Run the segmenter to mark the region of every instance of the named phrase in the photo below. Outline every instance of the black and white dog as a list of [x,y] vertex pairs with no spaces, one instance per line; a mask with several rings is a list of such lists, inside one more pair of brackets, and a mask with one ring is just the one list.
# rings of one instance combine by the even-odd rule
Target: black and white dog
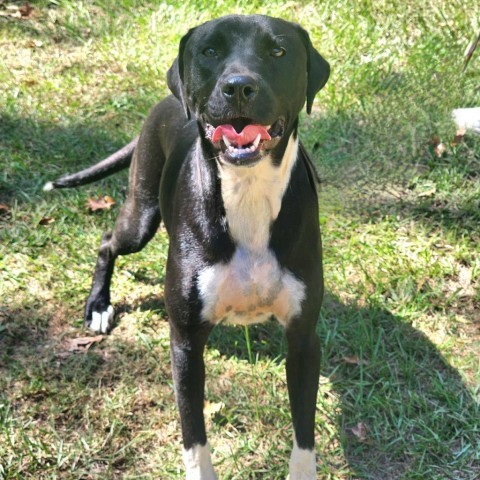
[[128,196],[112,232],[104,235],[100,248],[91,293],[86,304],[85,321],[92,330],[104,333],[111,329],[114,313],[110,300],[110,284],[116,256],[139,252],[154,235],[162,219],[170,238],[165,284],[165,299],[171,334],[171,354],[176,397],[180,414],[184,448],[183,456],[187,480],[211,480],[216,478],[210,457],[203,414],[205,369],[203,355],[208,336],[214,326],[222,322],[245,324],[276,318],[284,328],[288,344],[286,369],[294,432],[293,449],[289,465],[289,479],[294,480],[315,480],[314,428],[321,345],[315,331],[323,294],[322,263],[315,171],[298,138],[298,116],[305,103],[309,114],[316,94],[329,78],[329,65],[313,47],[306,31],[296,24],[264,16],[234,16],[210,21],[191,30],[181,39],[178,56],[168,73],[168,85],[173,94],[154,107],[146,120],[139,138],[102,162],[88,169],[47,184],[46,189],[76,186],[103,177],[131,164]]

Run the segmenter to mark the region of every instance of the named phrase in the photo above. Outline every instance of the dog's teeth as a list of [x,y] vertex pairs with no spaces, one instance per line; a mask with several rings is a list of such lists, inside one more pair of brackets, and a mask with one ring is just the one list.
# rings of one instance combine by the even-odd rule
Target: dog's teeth
[[223,140],[227,147],[230,147],[231,143],[225,135],[223,135]]
[[256,149],[258,146],[260,142],[261,138],[261,134],[259,133],[256,137],[253,143],[253,144],[254,149]]

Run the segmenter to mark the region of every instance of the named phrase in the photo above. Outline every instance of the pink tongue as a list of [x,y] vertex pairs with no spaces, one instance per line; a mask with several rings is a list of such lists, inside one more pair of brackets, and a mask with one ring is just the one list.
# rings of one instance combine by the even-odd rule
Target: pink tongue
[[217,126],[212,137],[212,142],[218,142],[225,136],[228,140],[230,142],[236,146],[241,146],[249,144],[253,142],[259,133],[261,136],[261,140],[270,140],[271,138],[267,130],[264,126],[253,124],[248,125],[243,129],[241,133],[237,133],[234,127],[229,124]]

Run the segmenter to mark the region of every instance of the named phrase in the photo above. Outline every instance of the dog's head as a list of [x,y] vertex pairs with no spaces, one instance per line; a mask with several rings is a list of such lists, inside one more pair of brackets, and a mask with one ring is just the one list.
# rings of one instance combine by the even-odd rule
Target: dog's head
[[194,115],[203,131],[204,137],[216,151],[222,161],[237,165],[252,165],[268,153],[274,158],[281,158],[290,136],[296,127],[298,115],[306,101],[307,113],[310,113],[315,95],[327,82],[330,70],[329,65],[313,47],[307,32],[298,25],[279,19],[259,15],[247,16],[232,15],[205,23],[189,31],[181,40],[178,56],[168,73],[168,85],[173,94],[181,101],[188,117]]

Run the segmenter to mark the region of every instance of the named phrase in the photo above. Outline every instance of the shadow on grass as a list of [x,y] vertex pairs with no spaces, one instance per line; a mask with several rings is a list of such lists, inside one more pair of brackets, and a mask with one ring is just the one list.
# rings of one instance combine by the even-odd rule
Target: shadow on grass
[[[330,378],[334,394],[338,397],[339,413],[332,414],[338,426],[342,448],[351,469],[357,477],[379,480],[403,478],[438,478],[473,479],[480,468],[476,454],[478,450],[479,412],[471,393],[456,370],[448,364],[428,338],[399,318],[381,308],[348,306],[333,297],[327,297],[319,326],[323,349],[322,375]],[[108,355],[100,348],[94,348],[82,355],[74,355],[59,346],[66,331],[67,313],[43,311],[39,305],[26,305],[14,311],[0,308],[0,370],[10,385],[22,385],[16,393],[6,390],[2,393],[20,416],[25,402],[41,404],[44,398],[54,399],[61,389],[75,388],[83,400],[70,411],[59,412],[60,419],[72,429],[82,412],[81,407],[93,402],[83,390],[93,395],[101,386],[115,389],[121,383],[160,382],[165,383],[165,399],[172,401],[167,351],[161,351],[161,362],[149,346],[114,339],[112,352]],[[27,194],[36,192],[44,182],[66,172],[78,170],[123,145],[123,139],[112,142],[112,136],[96,128],[79,125],[59,126],[3,115],[0,120],[3,155],[11,160],[0,181],[0,201],[30,201]],[[287,350],[280,327],[272,322],[250,328],[251,354],[282,361]],[[222,326],[213,331],[209,345],[224,355],[246,360],[251,360],[243,328]],[[151,297],[140,300],[141,310],[161,309],[163,305]],[[405,214],[417,218],[420,204],[403,204]],[[363,424],[366,438],[357,438],[352,429]],[[440,219],[445,228],[452,228],[453,222]],[[150,406],[140,413],[147,416]],[[138,280],[148,283],[140,274]]]
[[[424,335],[387,311],[371,307],[360,308],[346,305],[328,295],[319,324],[323,352],[322,375],[330,378],[331,388],[328,393],[322,386],[319,394],[334,394],[338,400],[338,409],[318,413],[333,419],[338,428],[343,454],[356,478],[383,480],[406,478],[438,478],[473,479],[480,466],[475,456],[478,451],[479,412],[469,389],[455,370]],[[57,395],[60,410],[55,414],[55,424],[71,429],[100,389],[122,389],[121,385],[158,382],[167,398],[159,398],[139,413],[143,415],[174,401],[171,390],[168,346],[156,351],[136,341],[129,342],[113,338],[108,349],[101,346],[82,354],[72,354],[65,345],[64,340],[78,331],[65,324],[65,313],[43,312],[34,305],[14,311],[0,309],[0,370],[7,385],[22,387],[15,391],[4,390],[3,395],[20,416],[26,405],[35,403],[40,422],[52,415],[47,406]],[[272,322],[249,328],[253,357],[283,360],[286,350],[282,330]],[[222,355],[246,360],[250,358],[242,328],[219,326],[210,337],[209,348],[216,348]],[[72,395],[76,403],[66,410],[59,395]],[[142,302],[142,309],[161,308],[161,304],[149,298]],[[364,437],[354,430],[360,423],[364,431]],[[322,420],[318,420],[318,433],[323,436]],[[323,461],[329,466],[329,454],[323,454]],[[64,389],[72,390],[67,394],[59,394]]]
[[403,199],[384,198],[381,203],[377,201],[375,204],[364,206],[355,212],[367,219],[380,210],[383,212],[390,212],[403,218],[414,220],[422,224],[440,228],[446,231],[457,232],[461,235],[464,231],[471,235],[473,241],[479,241],[480,209],[480,202],[476,195],[470,195],[458,202],[452,202],[448,199],[425,198],[409,199]]
[[[480,411],[471,391],[464,383],[460,375],[443,357],[435,346],[425,335],[384,309],[372,307],[359,308],[347,305],[327,295],[319,327],[322,343],[322,375],[329,378],[334,393],[338,398],[339,413],[336,417],[342,447],[350,468],[358,478],[385,480],[404,478],[438,478],[473,479],[480,469],[478,432]],[[251,349],[254,357],[282,360],[286,353],[286,344],[280,327],[273,322],[250,327]],[[213,331],[210,344],[224,355],[250,360],[242,328],[221,327]],[[329,456],[323,456],[324,463],[329,464]],[[322,427],[320,422],[317,429],[322,436]],[[330,417],[332,412],[318,412]]]
[[[167,348],[154,348],[132,338],[105,338],[100,342],[96,341],[90,348],[81,347],[75,350],[73,341],[83,336],[95,337],[71,325],[69,311],[49,307],[38,303],[8,308],[0,306],[0,445],[0,478],[11,480],[64,478],[69,479],[91,478],[114,479],[122,478],[126,470],[139,468],[146,460],[142,453],[145,442],[152,449],[149,433],[159,429],[158,438],[163,435],[161,421],[173,422],[175,417],[173,406],[175,401],[170,379],[169,353]],[[172,434],[170,441],[178,445],[178,436]]]
[[[480,136],[468,133],[454,144],[455,127],[435,109],[423,111],[424,106],[420,104],[398,116],[383,105],[374,107],[374,111],[361,114],[339,112],[320,117],[304,118],[302,138],[316,165],[321,179],[321,189],[325,191],[324,197],[331,203],[336,202],[343,215],[350,213],[354,217],[371,221],[374,216],[396,215],[448,231],[465,231],[476,236],[480,222],[480,204],[478,192],[478,179],[480,168]],[[441,137],[446,145],[446,152],[440,157],[435,152],[431,139]],[[418,122],[414,116],[431,118],[430,122]]]
[[[470,390],[464,383],[460,375],[439,352],[435,346],[427,337],[400,318],[383,309],[372,307],[359,308],[345,305],[333,297],[327,296],[320,325],[324,356],[322,374],[329,377],[334,390],[339,396],[341,412],[337,419],[342,436],[342,444],[350,467],[362,478],[383,480],[403,478],[438,478],[473,479],[480,469],[478,450],[479,409]],[[358,430],[359,423],[364,431],[365,439]]]
[[100,160],[123,146],[128,140],[118,134],[116,135],[103,129],[101,125],[92,124],[88,126],[72,121],[64,124],[48,122],[29,118],[17,117],[4,113],[0,113],[0,159],[4,159],[4,166],[0,175],[0,202],[7,203],[28,203],[32,201],[32,195],[43,195],[42,188],[45,183],[67,173],[74,173]]

